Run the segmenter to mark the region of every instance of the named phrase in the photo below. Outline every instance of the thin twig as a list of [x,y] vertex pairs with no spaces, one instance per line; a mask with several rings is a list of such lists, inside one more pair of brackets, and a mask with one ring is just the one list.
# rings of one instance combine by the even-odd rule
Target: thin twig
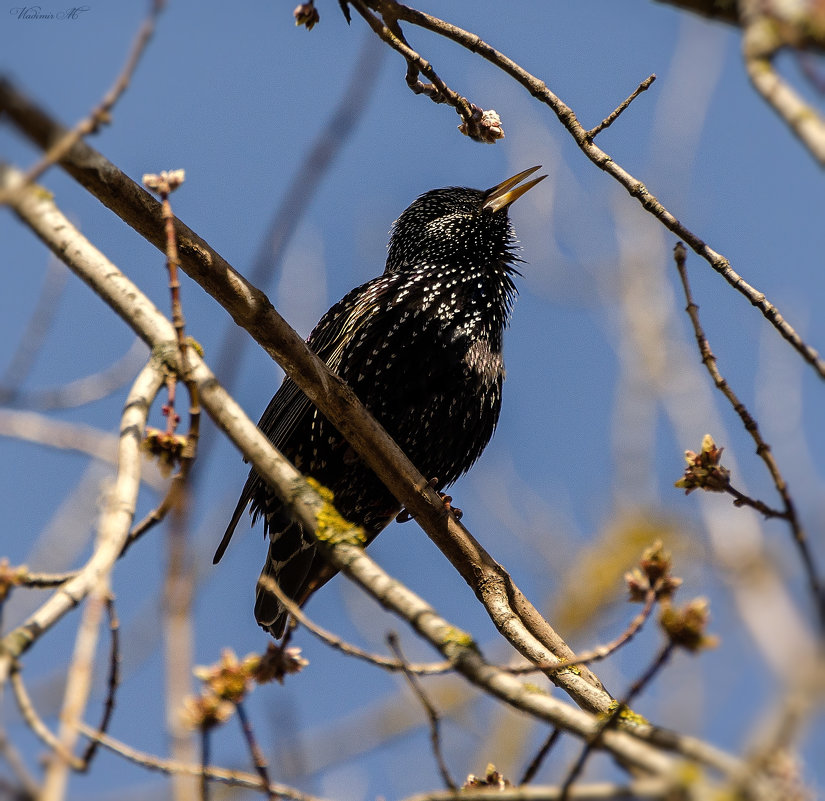
[[97,106],[71,130],[66,132],[56,141],[51,144],[40,160],[25,173],[22,184],[11,190],[0,190],[0,205],[9,202],[9,191],[19,192],[36,180],[50,166],[60,161],[84,136],[97,131],[102,124],[108,124],[111,120],[111,110],[126,90],[145,50],[154,33],[156,22],[165,4],[165,0],[153,0],[149,13],[137,33],[129,55],[123,68],[112,86]]
[[53,588],[61,585],[77,576],[78,571],[69,571],[61,573],[27,573],[24,579],[21,580],[21,585],[33,588]]
[[[110,641],[109,674],[107,684],[107,692],[103,707],[102,717],[97,729],[102,735],[106,734],[114,710],[116,692],[120,682],[119,624],[119,620],[115,609],[114,598],[110,595],[106,600],[106,607],[109,620]],[[99,741],[91,738],[81,758],[84,765],[84,770],[88,770],[97,749]]]
[[674,257],[686,300],[686,310],[692,325],[702,361],[717,388],[729,402],[756,445],[756,452],[765,464],[783,503],[784,511],[782,517],[788,521],[794,542],[800,555],[806,574],[821,628],[825,631],[825,596],[817,567],[801,522],[797,515],[793,498],[774,458],[770,447],[764,440],[754,419],[719,371],[716,358],[711,350],[699,318],[699,308],[693,299],[686,266],[686,249],[680,241],[674,248]]
[[[149,515],[146,521],[131,531],[124,545],[124,550],[144,532],[171,512],[171,523],[168,534],[166,579],[164,585],[164,625],[166,656],[166,705],[169,710],[177,710],[189,692],[193,645],[192,608],[194,589],[193,565],[187,540],[189,487],[187,480],[197,452],[200,422],[200,408],[196,384],[187,377],[193,345],[186,338],[179,277],[180,259],[170,195],[183,184],[185,177],[183,169],[143,175],[143,184],[160,196],[172,323],[176,340],[181,375],[189,397],[189,431],[183,439],[175,434],[180,418],[175,408],[178,374],[170,369],[166,379],[168,399],[162,410],[168,421],[165,433],[154,433],[153,442],[161,462],[170,465],[179,462],[179,467],[160,506]],[[168,715],[167,722],[173,756],[180,761],[194,760],[195,746],[192,731],[175,715]],[[189,776],[174,776],[173,793],[176,798],[191,797],[195,784]]]
[[631,703],[666,663],[675,648],[674,641],[668,641],[648,668],[630,688],[624,699],[618,702],[599,727],[593,736],[588,739],[577,760],[571,768],[562,785],[562,801],[566,800],[569,796],[569,791],[576,779],[581,773],[587,760],[592,753],[601,743],[606,732],[615,725],[628,710]]
[[506,667],[501,668],[516,675],[533,672],[537,670],[548,671],[560,671],[571,667],[602,660],[629,642],[638,632],[649,617],[653,609],[656,599],[656,589],[649,589],[645,596],[645,601],[642,609],[631,621],[625,630],[612,641],[608,643],[577,655],[572,659],[550,664]]
[[[363,0],[350,0],[350,3],[380,38],[400,54],[407,62],[406,84],[415,94],[424,94],[436,103],[444,103],[453,107],[466,125],[472,122],[474,114],[473,105],[464,97],[450,88],[439,76],[428,61],[420,56],[406,41],[393,17],[385,13],[386,9],[382,6],[383,22],[376,17]],[[424,74],[430,83],[426,84],[418,79],[418,73]]]
[[200,783],[201,801],[208,801],[209,797],[209,776],[207,770],[210,759],[210,728],[204,725],[201,729],[201,770]]
[[257,742],[251,725],[242,702],[238,701],[235,705],[243,733],[249,749],[253,764],[261,780],[261,789],[265,791],[270,799],[275,799],[277,795],[272,788],[268,773],[268,766],[265,758]]
[[185,323],[180,296],[180,287],[179,274],[180,260],[174,222],[175,218],[169,196],[184,183],[185,177],[184,169],[143,175],[143,184],[149,189],[157,193],[161,201],[161,212],[165,241],[166,266],[169,278],[169,286],[171,299],[172,322],[176,333],[178,346],[184,359],[187,351],[187,344],[185,340]]
[[518,783],[518,786],[522,786],[531,782],[537,773],[547,755],[552,749],[560,738],[562,731],[557,727],[553,727],[540,748],[526,768],[521,778]]
[[629,106],[634,101],[638,95],[647,90],[656,79],[656,75],[652,74],[647,78],[641,82],[631,95],[627,98],[609,115],[600,123],[586,132],[587,138],[591,141],[600,133],[611,125]]
[[284,593],[272,576],[262,575],[258,581],[258,586],[275,595],[294,619],[324,643],[346,655],[361,659],[378,667],[394,671],[404,671],[419,675],[440,675],[454,671],[453,666],[447,661],[428,663],[403,663],[398,659],[393,659],[367,651],[351,643],[347,642],[337,635],[325,629],[310,619],[296,603]]
[[[150,770],[157,771],[170,775],[181,774],[198,777],[205,774],[210,780],[233,786],[256,790],[261,790],[261,780],[259,775],[212,766],[204,767],[200,764],[188,764],[166,759],[140,751],[108,735],[103,735],[81,721],[78,728],[88,738],[98,740],[101,746],[131,762]],[[324,799],[308,794],[287,785],[275,783],[268,788],[272,794],[297,801],[325,801]]]
[[419,26],[453,41],[495,65],[521,85],[534,97],[549,107],[568,131],[587,158],[617,181],[652,215],[669,230],[682,239],[738,292],[745,296],[752,305],[759,309],[769,322],[818,374],[825,380],[825,361],[814,348],[806,344],[784,317],[762,292],[749,284],[732,268],[728,260],[710,247],[676,218],[643,183],[629,173],[588,137],[588,130],[582,126],[573,110],[548,88],[546,84],[485,42],[477,35],[433,16],[391,0],[383,0],[382,7],[389,7],[396,18]]
[[81,760],[65,749],[63,745],[57,737],[46,725],[38,714],[25,686],[20,665],[14,661],[8,673],[9,682],[22,718],[36,736],[58,757],[66,761],[71,767],[79,770],[83,767]]
[[23,329],[18,345],[9,363],[0,380],[0,402],[8,404],[16,398],[38,355],[53,324],[70,273],[58,259],[52,256],[49,260],[45,278],[34,309]]
[[758,499],[754,499],[729,484],[724,490],[734,497],[734,506],[747,506],[752,508],[759,512],[766,518],[777,518],[789,520],[789,513],[786,511],[781,511],[773,508]]
[[440,773],[446,787],[456,792],[458,788],[450,773],[442,751],[440,731],[440,715],[428,697],[414,674],[406,668],[407,663],[401,649],[399,639],[396,633],[390,632],[387,636],[387,641],[390,648],[395,654],[401,664],[404,675],[410,687],[426,711],[430,727],[430,738],[432,750]]
[[[174,215],[170,200],[170,194],[180,187],[186,178],[183,169],[143,175],[143,184],[159,195],[161,200],[161,216],[164,230],[166,262],[171,300],[171,316],[181,361],[185,372],[188,368],[188,353],[192,344],[187,341],[185,334],[185,321],[181,302],[179,273],[180,261]],[[192,385],[187,385],[190,399],[190,430],[185,442],[185,453],[181,454],[181,481],[185,481],[190,466],[195,457],[199,430],[200,411],[196,388]],[[171,372],[167,379],[168,395],[168,402],[162,409],[167,418],[166,436],[173,439],[179,420],[175,408],[176,386],[177,376]]]
[[125,542],[119,558],[122,558],[131,546],[147,532],[164,520],[176,501],[178,494],[178,487],[173,478],[169,486],[165,495],[158,506],[153,509],[138,523],[131,529]]

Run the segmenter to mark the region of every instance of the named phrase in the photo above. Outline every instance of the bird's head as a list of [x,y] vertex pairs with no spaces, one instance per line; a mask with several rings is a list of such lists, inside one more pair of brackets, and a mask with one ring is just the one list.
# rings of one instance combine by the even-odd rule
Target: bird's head
[[546,176],[541,176],[521,185],[522,180],[538,170],[538,166],[524,171],[487,190],[479,190],[461,187],[451,187],[429,191],[415,200],[393,224],[388,250],[386,273],[393,273],[427,264],[438,266],[448,263],[455,264],[465,260],[475,265],[489,261],[497,263],[510,260],[515,237],[507,215],[509,206]]

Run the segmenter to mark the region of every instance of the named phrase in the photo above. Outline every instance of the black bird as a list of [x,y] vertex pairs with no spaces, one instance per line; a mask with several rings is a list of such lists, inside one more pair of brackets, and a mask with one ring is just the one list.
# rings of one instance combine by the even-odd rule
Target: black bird
[[[488,190],[452,187],[427,192],[414,201],[393,224],[384,274],[350,291],[321,318],[306,342],[347,383],[418,468],[440,490],[452,484],[475,463],[492,436],[499,417],[503,379],[502,338],[517,291],[511,276],[518,275],[515,237],[507,207],[546,176],[517,185],[540,167],[530,168]],[[335,506],[345,519],[363,527],[370,542],[401,511],[399,502],[288,376],[266,408],[258,426],[296,467],[332,491]],[[214,559],[221,557],[244,510],[250,504],[252,518],[262,517],[271,543],[262,574],[274,577],[283,591],[299,605],[337,572],[317,552],[312,535],[305,533],[253,467]],[[256,621],[276,638],[283,636],[288,614],[279,601],[258,584],[255,608]]]

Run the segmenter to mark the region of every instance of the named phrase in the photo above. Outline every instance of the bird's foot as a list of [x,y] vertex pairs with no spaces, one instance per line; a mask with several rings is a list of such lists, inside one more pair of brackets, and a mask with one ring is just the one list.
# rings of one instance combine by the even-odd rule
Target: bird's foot
[[[463,513],[461,509],[452,505],[452,496],[442,492],[438,493],[444,504],[445,508],[453,513],[457,520],[462,519]],[[396,522],[403,523],[413,520],[415,516],[409,512],[405,507],[395,518]],[[428,483],[434,490],[438,485],[438,478],[432,478]]]
[[445,493],[439,492],[439,494],[447,510],[452,512],[456,519],[459,520],[463,517],[463,511],[459,508],[452,505],[452,496]]

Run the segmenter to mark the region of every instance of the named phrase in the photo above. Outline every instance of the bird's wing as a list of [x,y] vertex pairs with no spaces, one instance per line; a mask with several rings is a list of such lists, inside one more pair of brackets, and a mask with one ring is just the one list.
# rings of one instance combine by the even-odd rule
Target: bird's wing
[[[309,347],[336,373],[346,344],[371,316],[378,307],[380,300],[390,289],[387,277],[382,276],[354,289],[335,305],[322,317],[307,340]],[[259,428],[266,434],[275,447],[281,450],[301,424],[314,410],[314,405],[291,379],[286,377],[266,408],[258,424]],[[264,483],[256,470],[252,468],[226,530],[213,559],[215,564],[221,559],[246,508],[254,498]]]
[[[286,377],[264,412],[258,426],[270,439],[275,447],[280,450],[292,431],[294,431],[302,417],[310,412],[312,405],[303,393],[291,379]],[[213,558],[213,564],[217,564],[223,556],[238,523],[247,507],[264,483],[256,470],[252,468],[249,474],[226,530]]]

